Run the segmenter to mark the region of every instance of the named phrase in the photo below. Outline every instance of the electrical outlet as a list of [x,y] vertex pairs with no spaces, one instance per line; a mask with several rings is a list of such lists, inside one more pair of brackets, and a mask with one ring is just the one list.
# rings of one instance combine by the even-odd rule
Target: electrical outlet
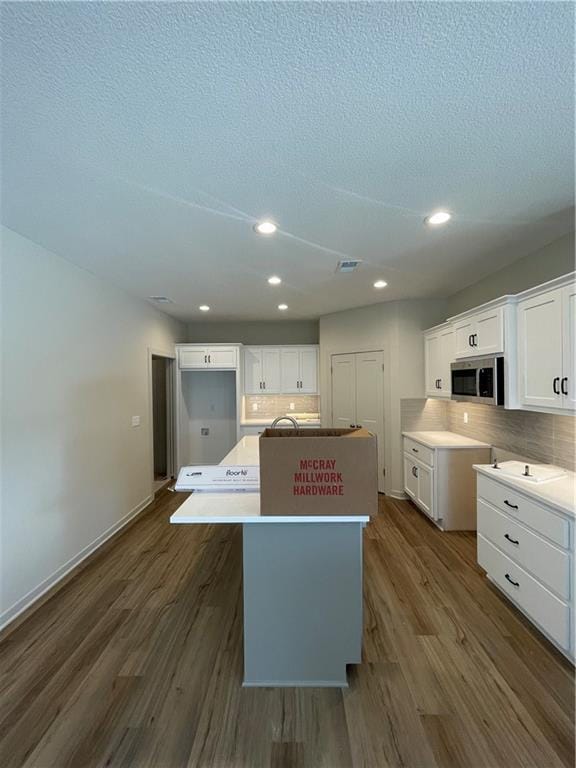
[[137,427],[140,426],[141,423],[140,416],[132,416],[131,422],[131,426],[133,427]]
[[209,434],[209,428],[204,427],[202,428],[201,429],[201,435],[204,436],[208,436]]
[[258,403],[253,403],[252,406],[252,411],[254,412],[258,411]]
[[289,409],[292,411],[295,410],[295,405],[292,401],[289,405]]
[[463,416],[463,420],[465,424],[468,424],[468,412],[464,412]]

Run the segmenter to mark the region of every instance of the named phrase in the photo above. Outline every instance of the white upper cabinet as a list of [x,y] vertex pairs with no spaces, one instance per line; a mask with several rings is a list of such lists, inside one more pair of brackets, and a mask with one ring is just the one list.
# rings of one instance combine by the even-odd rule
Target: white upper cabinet
[[315,345],[309,347],[287,347],[281,348],[281,392],[287,394],[318,394],[318,349]]
[[499,306],[491,309],[468,314],[460,319],[454,319],[455,344],[455,358],[461,358],[503,353],[505,349],[505,313],[507,307]]
[[178,361],[180,369],[228,369],[235,370],[238,366],[238,347],[232,346],[215,346],[195,345],[191,344],[178,347]]
[[244,351],[244,394],[280,394],[280,350],[276,348],[262,348],[246,347]]
[[288,347],[245,347],[244,352],[244,394],[318,394],[318,346],[298,347]]
[[451,397],[451,378],[450,365],[455,356],[455,333],[453,328],[449,323],[425,332],[424,336],[425,354],[425,393],[427,397]]
[[529,296],[519,301],[517,308],[518,332],[518,377],[519,399],[521,405],[543,408],[575,409],[575,356],[576,290],[573,284]]

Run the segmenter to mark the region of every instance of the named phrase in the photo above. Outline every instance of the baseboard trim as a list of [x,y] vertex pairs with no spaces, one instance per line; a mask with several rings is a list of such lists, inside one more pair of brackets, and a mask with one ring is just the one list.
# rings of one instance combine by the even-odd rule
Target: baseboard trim
[[405,492],[396,490],[392,490],[387,493],[388,496],[400,500],[405,500],[409,498],[407,494]]
[[77,554],[65,563],[51,575],[0,615],[0,641],[24,621],[30,615],[49,599],[88,564],[89,558],[94,555],[108,542],[128,525],[154,501],[154,497],[151,493],[122,518],[111,526]]

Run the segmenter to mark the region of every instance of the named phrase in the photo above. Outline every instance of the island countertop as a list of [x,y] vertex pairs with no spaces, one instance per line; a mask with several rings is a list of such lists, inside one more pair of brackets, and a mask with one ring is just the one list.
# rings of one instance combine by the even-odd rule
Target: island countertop
[[[369,516],[356,515],[352,516],[337,515],[331,516],[292,515],[288,516],[263,516],[260,512],[260,494],[256,492],[192,492],[170,518],[172,524],[211,524],[262,523],[266,524],[281,523],[369,523]],[[259,438],[255,436],[244,436],[219,464],[227,466],[259,465]]]

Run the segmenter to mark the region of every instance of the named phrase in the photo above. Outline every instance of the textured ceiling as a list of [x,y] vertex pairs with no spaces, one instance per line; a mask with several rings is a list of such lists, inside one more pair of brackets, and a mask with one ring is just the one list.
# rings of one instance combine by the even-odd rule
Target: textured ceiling
[[[291,308],[283,317],[308,317],[383,300],[449,294],[564,233],[570,227],[573,198],[573,4],[552,2],[408,3],[7,3],[2,3],[2,223],[47,248],[142,297],[164,293],[176,302],[165,309],[184,319],[199,317],[198,304],[209,303],[212,318],[278,319],[277,303],[285,300]],[[433,231],[422,224],[423,215],[440,206],[453,210],[455,219],[447,226]],[[251,228],[254,220],[267,215],[277,220],[282,231],[270,239],[257,236]],[[340,255],[365,260],[353,276],[333,274]],[[284,285],[271,289],[265,280],[269,274],[281,274]],[[377,293],[371,286],[375,278],[386,278],[390,287]]]

